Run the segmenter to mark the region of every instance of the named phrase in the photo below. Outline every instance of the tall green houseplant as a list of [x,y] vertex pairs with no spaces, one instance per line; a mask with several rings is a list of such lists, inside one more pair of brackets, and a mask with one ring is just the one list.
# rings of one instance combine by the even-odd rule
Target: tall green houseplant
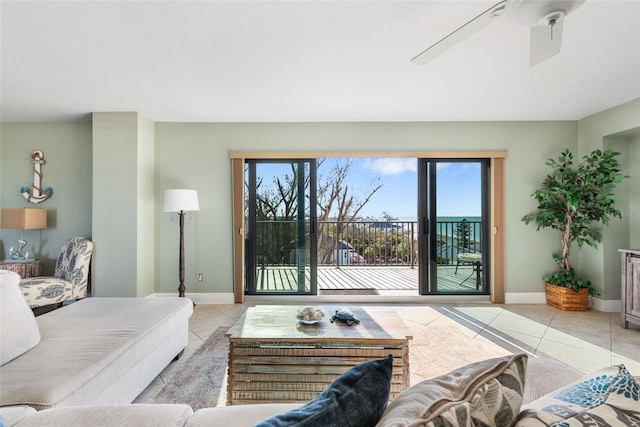
[[549,283],[569,288],[577,291],[581,288],[589,288],[591,295],[596,294],[589,281],[583,280],[570,265],[569,256],[571,247],[574,242],[580,247],[585,244],[596,248],[601,241],[601,232],[596,228],[597,224],[607,225],[612,217],[621,217],[621,212],[614,207],[614,187],[626,177],[621,172],[621,167],[616,158],[619,153],[609,150],[595,150],[583,157],[582,162],[574,167],[573,154],[566,148],[557,159],[549,159],[546,163],[550,168],[542,185],[531,196],[538,201],[538,208],[536,212],[526,215],[522,219],[526,224],[535,223],[538,230],[549,227],[560,232],[562,253],[552,255],[559,265],[559,270],[543,279]]

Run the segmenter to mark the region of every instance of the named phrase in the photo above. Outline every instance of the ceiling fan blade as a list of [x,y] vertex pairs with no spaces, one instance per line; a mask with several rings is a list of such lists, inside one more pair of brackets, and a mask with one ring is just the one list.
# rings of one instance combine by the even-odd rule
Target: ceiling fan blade
[[503,0],[460,27],[420,53],[410,60],[414,63],[424,65],[451,48],[463,40],[467,38],[488,24],[501,15],[504,10],[507,0]]
[[533,67],[558,54],[561,49],[563,25],[564,20],[560,19],[553,25],[547,25],[531,27],[530,38],[530,67]]

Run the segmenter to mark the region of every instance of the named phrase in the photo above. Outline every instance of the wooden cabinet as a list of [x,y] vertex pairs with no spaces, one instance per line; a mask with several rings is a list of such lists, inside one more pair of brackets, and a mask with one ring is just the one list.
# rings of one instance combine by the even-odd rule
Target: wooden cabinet
[[621,253],[621,323],[623,328],[628,328],[628,323],[632,322],[640,325],[640,250],[622,249],[618,251]]

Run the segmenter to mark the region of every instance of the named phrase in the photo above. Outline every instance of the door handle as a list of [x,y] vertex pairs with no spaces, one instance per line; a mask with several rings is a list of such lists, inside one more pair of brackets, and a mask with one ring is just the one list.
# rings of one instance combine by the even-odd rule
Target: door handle
[[429,219],[425,217],[424,219],[423,217],[423,229],[422,231],[423,235],[429,235]]

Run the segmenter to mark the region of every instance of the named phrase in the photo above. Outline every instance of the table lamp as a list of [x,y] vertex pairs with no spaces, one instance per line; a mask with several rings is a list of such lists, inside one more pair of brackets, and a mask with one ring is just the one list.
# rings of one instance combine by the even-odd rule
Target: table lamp
[[0,228],[5,229],[19,229],[23,231],[17,247],[10,247],[10,258],[5,261],[10,262],[28,262],[29,252],[22,253],[27,244],[25,237],[25,230],[40,229],[47,229],[47,213],[46,209],[30,208],[1,208],[1,217]]

